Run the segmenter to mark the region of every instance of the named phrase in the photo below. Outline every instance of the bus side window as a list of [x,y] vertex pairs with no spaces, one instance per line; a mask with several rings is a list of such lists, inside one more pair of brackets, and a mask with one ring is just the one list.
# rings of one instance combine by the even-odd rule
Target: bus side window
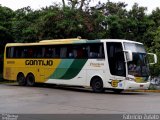
[[6,57],[9,58],[13,58],[14,48],[15,47],[7,47],[6,52]]
[[60,58],[66,58],[67,56],[67,47],[66,46],[62,46],[60,49]]
[[11,58],[11,48],[9,47],[7,48],[6,49],[6,56],[7,58]]
[[40,46],[38,46],[34,48],[34,58],[42,58],[42,47]]
[[20,58],[24,58],[22,57],[27,58],[34,58],[35,57],[35,53],[36,51],[34,47],[32,46],[26,46],[24,47],[20,47],[18,50],[20,54],[18,57]]
[[105,57],[104,53],[104,49],[103,45],[104,44],[100,45],[99,51],[98,58],[104,58]]
[[78,48],[77,51],[77,58],[83,58],[84,56],[83,48]]
[[14,50],[13,58],[19,58],[23,57],[22,54],[22,47],[15,47]]
[[67,47],[67,58],[74,58],[74,50],[73,46],[69,45]]
[[45,57],[45,47],[42,47],[42,58]]
[[57,46],[55,48],[54,58],[60,58],[60,48],[61,47]]
[[83,48],[83,54],[84,52],[83,57],[84,58],[88,58],[88,51],[86,46],[83,46],[82,50]]
[[51,49],[47,46],[45,46],[45,52],[44,57],[48,58],[49,56],[49,49]]
[[24,58],[27,58],[28,55],[27,54],[28,49],[26,48],[24,48],[23,52],[24,56],[23,54]]
[[55,50],[54,46],[50,45],[49,46],[45,46],[41,48],[42,53],[42,57],[49,58],[53,58],[54,56],[54,50],[55,52],[54,48]]
[[[79,59],[83,59],[87,58],[87,51],[86,46],[85,46],[82,44],[83,45],[79,44],[81,45],[76,45],[74,50],[75,58]],[[75,55],[75,53],[76,53],[76,54]]]
[[26,57],[30,58],[33,58],[33,52],[34,52],[32,47],[31,46],[28,50],[28,56]]
[[89,58],[104,58],[104,53],[103,44],[90,44],[89,47]]
[[75,45],[77,44],[73,45],[66,45],[66,47],[65,49],[64,47],[60,49],[62,50],[63,49],[63,51],[61,51],[61,55],[61,57],[66,58],[72,58],[79,59],[83,59],[87,57],[86,55],[87,53],[85,47],[80,44],[81,45]]

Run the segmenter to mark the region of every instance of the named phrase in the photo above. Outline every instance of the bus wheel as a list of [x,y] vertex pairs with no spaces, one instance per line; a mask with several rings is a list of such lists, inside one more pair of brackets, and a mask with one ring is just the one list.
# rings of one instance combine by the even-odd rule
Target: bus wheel
[[93,91],[96,93],[104,92],[103,84],[102,80],[98,77],[97,77],[93,78],[93,80],[91,82],[91,86]]
[[25,77],[23,73],[19,73],[17,76],[17,81],[20,86],[25,86],[26,84],[26,82]]
[[35,84],[35,78],[33,74],[31,73],[29,73],[26,78],[27,85],[30,86],[34,86]]

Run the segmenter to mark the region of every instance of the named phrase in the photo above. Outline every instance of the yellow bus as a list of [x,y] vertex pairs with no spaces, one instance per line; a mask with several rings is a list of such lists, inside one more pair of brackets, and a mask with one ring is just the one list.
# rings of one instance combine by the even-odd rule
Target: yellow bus
[[[92,88],[94,92],[101,92],[105,89],[110,89],[116,92],[120,92],[127,89],[148,89],[150,84],[149,79],[150,78],[148,62],[147,58],[147,54],[142,43],[127,40],[113,39],[99,39],[95,40],[77,39],[63,39],[59,40],[44,40],[37,43],[8,43],[5,48],[4,57],[4,67],[3,78],[7,80],[17,81],[21,86],[26,86],[24,85],[32,86],[36,83],[45,83],[61,85],[79,86],[90,87]],[[154,57],[154,64],[157,60],[156,54],[152,54]]]

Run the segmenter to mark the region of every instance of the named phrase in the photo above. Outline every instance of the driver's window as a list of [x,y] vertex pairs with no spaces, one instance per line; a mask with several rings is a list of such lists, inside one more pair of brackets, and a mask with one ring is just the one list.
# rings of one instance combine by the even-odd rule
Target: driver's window
[[107,45],[108,60],[109,62],[110,71],[112,75],[122,76],[126,76],[125,63],[123,50],[122,45],[121,43],[112,43],[108,42]]

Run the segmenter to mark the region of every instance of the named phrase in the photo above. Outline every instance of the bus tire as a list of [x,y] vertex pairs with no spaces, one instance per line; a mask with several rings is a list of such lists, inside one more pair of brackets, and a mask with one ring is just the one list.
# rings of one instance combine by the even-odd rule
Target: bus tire
[[26,84],[26,82],[25,77],[23,73],[19,73],[17,76],[17,79],[18,85],[23,86],[27,85]]
[[31,73],[29,73],[26,78],[27,86],[35,86],[35,78],[33,74]]
[[98,93],[104,92],[103,84],[103,80],[102,82],[101,78],[97,77],[94,77],[91,81],[91,85],[93,92]]

